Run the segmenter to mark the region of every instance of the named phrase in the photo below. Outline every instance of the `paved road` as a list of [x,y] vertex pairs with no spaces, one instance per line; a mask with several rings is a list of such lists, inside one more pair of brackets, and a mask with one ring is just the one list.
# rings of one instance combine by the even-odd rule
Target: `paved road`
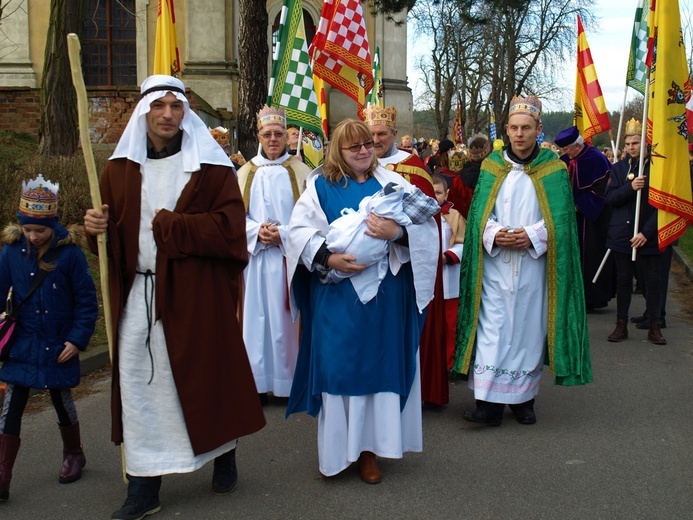
[[[463,383],[452,384],[450,405],[441,410],[424,410],[424,453],[407,455],[401,460],[383,460],[384,481],[375,487],[361,482],[354,467],[331,479],[322,478],[317,470],[316,421],[306,415],[283,419],[283,406],[275,404],[265,408],[269,425],[258,434],[241,440],[238,450],[239,486],[233,494],[221,498],[211,493],[211,464],[193,474],[165,476],[161,494],[163,510],[153,518],[162,519],[462,519],[693,519],[693,327],[675,316],[683,310],[670,298],[666,346],[656,346],[645,341],[646,333],[630,327],[631,339],[616,345],[605,341],[615,322],[614,302],[609,308],[589,316],[595,383],[580,388],[555,387],[547,373],[537,400],[538,423],[533,426],[520,426],[508,413],[501,428],[480,427],[461,421],[462,412],[473,405],[472,394]],[[1,519],[105,519],[122,504],[126,489],[120,477],[120,451],[109,442],[108,378],[96,384],[96,392],[78,401],[88,461],[83,479],[70,485],[57,484],[61,446],[52,408],[29,416],[24,419],[22,446],[15,469],[10,501],[0,505]],[[643,300],[636,296],[632,311],[642,312]],[[669,294],[678,288],[674,281]]]

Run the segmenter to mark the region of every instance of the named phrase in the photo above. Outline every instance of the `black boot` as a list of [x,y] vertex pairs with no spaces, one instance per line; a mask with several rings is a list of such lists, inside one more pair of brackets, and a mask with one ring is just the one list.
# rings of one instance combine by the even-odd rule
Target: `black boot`
[[60,427],[60,430],[63,443],[63,462],[59,477],[59,483],[70,483],[79,480],[82,475],[82,470],[86,464],[86,460],[81,443],[79,421],[73,425],[65,427]]
[[161,476],[151,477],[138,477],[127,475],[128,483],[127,497],[123,506],[112,514],[111,518],[114,520],[140,520],[146,516],[154,514],[160,511],[161,507],[159,499],[159,492],[161,485]]
[[534,399],[530,399],[532,400],[522,403],[509,405],[510,408],[515,415],[518,423],[525,425],[531,425],[536,423],[536,416],[534,410]]
[[494,403],[480,400],[476,400],[477,407],[475,411],[466,411],[463,415],[463,419],[469,422],[485,424],[492,426],[500,426],[502,422],[503,411],[506,405],[502,403]]
[[234,449],[220,456],[215,458],[212,485],[214,493],[218,495],[224,495],[233,491],[237,485],[238,477],[235,459],[235,447]]
[[21,442],[18,436],[2,434],[0,436],[0,501],[7,501],[9,497],[10,482],[12,477],[12,471],[18,452]]

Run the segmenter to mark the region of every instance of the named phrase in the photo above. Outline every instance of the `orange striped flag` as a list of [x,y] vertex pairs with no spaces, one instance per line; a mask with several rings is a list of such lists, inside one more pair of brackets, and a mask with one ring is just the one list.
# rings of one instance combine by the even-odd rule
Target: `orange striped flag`
[[173,0],[159,0],[158,5],[157,20],[153,74],[161,74],[168,75],[180,78],[181,74],[179,53],[175,27],[175,17]]
[[575,96],[575,122],[580,134],[587,142],[591,142],[591,137],[611,129],[609,117],[597,76],[590,50],[579,15],[577,19],[578,29],[578,41],[577,74]]
[[693,207],[688,154],[688,129],[686,119],[686,102],[691,97],[691,86],[683,42],[678,0],[653,0],[654,22],[650,27],[654,38],[654,54],[647,60],[651,63],[650,80],[650,100],[648,108],[648,142],[652,144],[649,189],[649,203],[658,209],[658,242],[661,251],[684,233],[688,224],[693,223]]

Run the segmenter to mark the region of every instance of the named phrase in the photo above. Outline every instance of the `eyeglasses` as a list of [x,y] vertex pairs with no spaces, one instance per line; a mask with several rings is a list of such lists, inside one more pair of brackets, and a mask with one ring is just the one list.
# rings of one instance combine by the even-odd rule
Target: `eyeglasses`
[[362,146],[366,148],[366,150],[371,150],[374,146],[374,142],[372,140],[362,143],[358,144],[354,144],[348,147],[343,147],[342,149],[346,150],[347,149],[351,151],[353,153],[357,153],[361,150]]
[[273,137],[276,139],[280,139],[286,136],[286,132],[281,132],[277,131],[277,132],[268,131],[260,134],[258,134],[260,138],[265,139],[269,139]]

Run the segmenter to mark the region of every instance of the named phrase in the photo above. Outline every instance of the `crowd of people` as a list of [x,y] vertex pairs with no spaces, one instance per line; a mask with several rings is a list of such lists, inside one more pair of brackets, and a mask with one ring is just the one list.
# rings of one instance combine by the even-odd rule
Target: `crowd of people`
[[[603,307],[617,294],[617,326],[608,341],[626,340],[633,277],[641,279],[648,309],[637,325],[647,325],[649,341],[662,345],[668,257],[657,250],[652,223],[657,211],[646,203],[641,208],[642,229],[633,234],[634,193],[647,189],[647,173],[637,174],[640,126],[633,120],[625,133],[628,157],[614,165],[570,128],[556,136],[564,155],[539,145],[542,106],[539,98],[515,96],[510,103],[506,147],[479,133],[468,140],[461,164],[452,159],[460,150],[444,139],[428,154],[425,140],[404,136],[398,149],[396,108],[367,107],[363,121],[345,119],[333,130],[323,165],[311,172],[301,159],[298,129],[289,129],[283,109],[264,107],[257,113],[258,154],[247,162],[238,154],[233,161],[214,137],[229,140],[222,128],[211,132],[190,107],[181,80],[156,74],[142,83],[142,96],[100,179],[103,207],[86,211],[84,226],[88,246],[96,253],[97,236],[106,233],[114,340],[112,399],[112,440],[123,448],[128,487],[125,502],[112,519],[137,520],[160,510],[159,493],[164,474],[192,472],[213,461],[212,491],[221,495],[233,492],[238,480],[235,459],[238,438],[259,431],[265,424],[262,405],[279,398],[289,415],[304,412],[317,417],[318,471],[328,478],[357,462],[363,482],[377,485],[383,478],[377,457],[401,458],[405,452],[422,452],[422,406],[441,407],[449,402],[449,377],[466,379],[477,403],[461,417],[473,423],[500,427],[507,404],[520,425],[534,425],[536,399],[546,364],[560,386],[583,385],[592,380],[586,312]],[[85,463],[71,390],[79,381],[78,351],[87,348],[97,315],[96,293],[80,245],[85,236],[57,222],[58,186],[40,177],[23,187],[17,223],[5,230],[0,255],[0,295],[11,291],[18,318],[16,336],[0,373],[9,386],[0,417],[0,501],[8,500],[12,471],[20,444],[21,419],[30,387],[50,389],[65,449],[59,482],[79,480]],[[608,246],[614,262],[594,285],[591,280]],[[630,262],[632,248],[638,249],[637,263]]]

